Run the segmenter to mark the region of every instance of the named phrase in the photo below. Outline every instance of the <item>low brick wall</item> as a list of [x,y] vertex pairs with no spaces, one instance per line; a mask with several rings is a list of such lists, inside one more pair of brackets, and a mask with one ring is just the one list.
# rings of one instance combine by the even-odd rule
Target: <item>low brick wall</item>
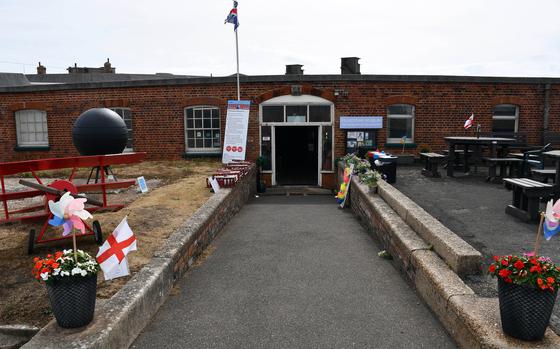
[[127,348],[147,324],[165,301],[176,280],[187,271],[197,257],[211,242],[221,230],[249,199],[256,192],[256,171],[254,165],[249,173],[240,180],[234,188],[221,190],[215,194],[200,208],[175,232],[167,239],[148,264],[143,268],[109,300],[97,302],[94,320],[87,327],[76,329],[61,329],[54,320],[47,325],[22,348],[30,349],[49,348]]

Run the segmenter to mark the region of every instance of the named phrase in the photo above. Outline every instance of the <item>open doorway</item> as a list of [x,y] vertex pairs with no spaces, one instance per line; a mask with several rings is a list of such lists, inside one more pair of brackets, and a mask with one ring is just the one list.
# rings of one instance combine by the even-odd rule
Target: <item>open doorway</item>
[[279,185],[318,185],[318,131],[320,129],[316,126],[277,126],[275,129],[275,153],[276,183]]

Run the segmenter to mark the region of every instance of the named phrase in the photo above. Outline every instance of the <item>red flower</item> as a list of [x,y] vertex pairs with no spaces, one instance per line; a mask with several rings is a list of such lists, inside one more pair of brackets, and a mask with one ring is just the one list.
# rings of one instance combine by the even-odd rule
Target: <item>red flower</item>
[[551,285],[555,282],[555,279],[552,277],[547,277],[546,279],[548,284]]
[[54,263],[50,266],[55,269],[59,267],[59,264],[58,263]]
[[63,255],[64,254],[60,251],[57,251],[55,254],[55,258],[56,260],[62,257]]
[[509,264],[507,260],[505,259],[504,258],[501,262],[502,265],[504,266],[508,266]]
[[523,269],[525,265],[524,264],[521,260],[517,260],[514,264],[514,267],[518,269]]
[[496,269],[496,265],[492,264],[493,265],[490,265],[489,269],[488,269],[490,273],[495,273]]
[[500,259],[500,257],[498,256],[493,256],[494,261],[498,262]]
[[529,258],[529,262],[534,265],[539,265],[539,263],[536,258],[531,258],[530,260]]
[[535,272],[539,274],[542,273],[542,268],[539,266],[537,265],[530,267],[530,271],[531,273]]
[[509,270],[507,269],[503,269],[499,271],[499,275],[503,278],[505,279],[506,278],[513,273]]
[[512,283],[512,279],[508,277],[504,277],[504,279],[503,280],[508,283]]

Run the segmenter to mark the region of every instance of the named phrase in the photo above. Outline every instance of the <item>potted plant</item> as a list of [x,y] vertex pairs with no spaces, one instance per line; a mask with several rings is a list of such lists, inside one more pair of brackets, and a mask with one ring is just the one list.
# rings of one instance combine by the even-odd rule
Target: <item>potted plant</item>
[[382,179],[381,175],[378,171],[369,169],[365,171],[365,172],[358,175],[360,181],[364,184],[368,186],[370,194],[371,193],[376,193],[377,191],[377,182]]
[[494,256],[493,261],[488,270],[490,274],[498,278],[498,290],[500,313],[503,331],[508,335],[519,339],[531,341],[542,339],[549,322],[560,284],[560,267],[554,264],[549,258],[532,255],[510,255],[508,256]]
[[37,280],[45,282],[52,310],[59,326],[65,328],[72,328],[84,326],[91,322],[94,313],[96,297],[97,275],[100,268],[95,258],[83,251],[71,249],[57,252],[53,255],[49,254],[44,258],[34,258],[33,274]]

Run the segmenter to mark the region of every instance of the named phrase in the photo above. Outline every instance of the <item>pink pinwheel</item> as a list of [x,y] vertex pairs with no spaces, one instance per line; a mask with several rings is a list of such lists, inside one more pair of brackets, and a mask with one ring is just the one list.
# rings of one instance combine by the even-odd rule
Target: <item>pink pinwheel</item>
[[53,226],[58,226],[62,225],[64,229],[63,236],[66,236],[70,234],[73,228],[80,230],[85,235],[85,226],[82,220],[85,220],[93,217],[90,213],[84,209],[84,203],[88,200],[84,198],[73,198],[68,191],[56,203],[50,199],[48,203],[49,208],[54,217],[47,222]]

